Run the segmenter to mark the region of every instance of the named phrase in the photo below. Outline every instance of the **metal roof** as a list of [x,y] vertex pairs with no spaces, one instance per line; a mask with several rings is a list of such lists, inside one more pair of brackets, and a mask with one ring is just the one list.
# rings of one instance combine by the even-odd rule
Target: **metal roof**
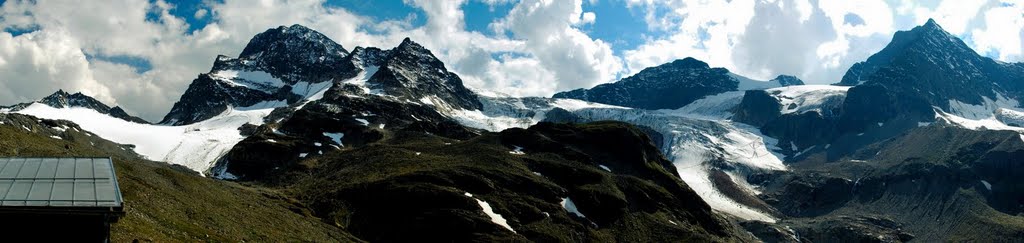
[[112,162],[110,158],[0,158],[0,208],[37,207],[59,207],[82,208],[95,207],[112,208],[120,208],[123,202],[114,171]]

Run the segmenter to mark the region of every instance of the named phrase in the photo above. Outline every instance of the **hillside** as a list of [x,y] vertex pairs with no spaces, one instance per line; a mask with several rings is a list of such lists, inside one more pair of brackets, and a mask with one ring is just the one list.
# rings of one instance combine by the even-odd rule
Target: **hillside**
[[344,231],[324,223],[309,214],[308,208],[278,191],[206,178],[183,167],[144,160],[123,146],[101,139],[70,122],[38,119],[30,116],[15,114],[0,114],[0,157],[18,156],[23,157],[86,156],[112,157],[125,203],[127,213],[112,229],[112,242],[130,242],[134,240],[157,242],[215,241],[237,242],[242,241],[360,241]]

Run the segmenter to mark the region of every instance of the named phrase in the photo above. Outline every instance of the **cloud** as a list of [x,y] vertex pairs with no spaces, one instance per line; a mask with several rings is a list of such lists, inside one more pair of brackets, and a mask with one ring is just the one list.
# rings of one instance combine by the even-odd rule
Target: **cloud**
[[[852,1],[812,1],[804,0],[724,1],[684,1],[628,0],[627,6],[643,11],[649,29],[666,33],[651,38],[636,48],[622,51],[629,74],[635,73],[645,68],[688,56],[707,61],[710,65],[727,68],[736,73],[758,79],[769,79],[780,74],[795,75],[810,83],[836,83],[852,64],[864,60],[887,44],[896,30],[907,29],[922,24],[930,17],[943,16],[946,22],[967,23],[962,26],[951,25],[948,29],[964,33],[979,29],[978,17],[996,4],[989,1],[890,1],[874,0]],[[1009,31],[1019,33],[1019,24],[999,23],[989,30],[975,34],[976,48],[1006,49],[1012,52],[1017,49],[1009,46],[1015,44],[1019,47],[1020,41],[997,37],[996,31]],[[1013,19],[993,11],[993,19]]]
[[535,0],[524,0],[517,4],[505,18],[492,24],[491,28],[501,35],[507,32],[512,34],[514,38],[524,40],[526,52],[541,64],[538,68],[554,74],[553,79],[538,80],[542,82],[556,82],[556,90],[539,90],[531,92],[543,95],[549,95],[556,91],[592,86],[600,83],[612,81],[622,69],[622,62],[614,53],[609,44],[601,40],[592,39],[575,26],[586,22],[582,8],[582,0],[569,1]]
[[1015,3],[1011,1],[1003,1],[1000,6],[988,10],[983,13],[985,26],[972,31],[973,41],[975,45],[975,49],[982,53],[986,53],[993,56],[997,59],[1003,61],[1011,61],[1015,62],[1024,61],[1024,55],[1022,55],[1022,49],[1024,49],[1024,19],[1024,3]]
[[[820,2],[818,6],[830,20],[833,29],[836,33],[836,39],[817,45],[817,56],[822,62],[822,68],[835,68],[840,66],[841,62],[846,56],[850,49],[851,38],[868,37],[878,34],[891,34],[893,30],[893,17],[891,9],[883,0],[865,0],[863,1],[828,1]],[[846,21],[852,19],[859,20],[854,23]]]
[[114,100],[108,87],[94,79],[85,56],[77,47],[78,43],[65,32],[58,30],[41,30],[15,37],[5,32],[0,33],[0,81],[0,97],[3,101],[12,103],[18,101],[38,99],[55,91],[60,88],[71,90],[80,90],[101,100],[110,102]]
[[[175,4],[159,0],[114,0],[98,4],[81,4],[70,1],[11,1],[0,4],[0,28],[8,32],[0,33],[0,105],[35,100],[58,89],[84,92],[151,120],[159,120],[198,74],[208,71],[216,54],[237,55],[253,35],[280,25],[301,24],[317,30],[351,50],[357,46],[393,47],[408,36],[430,49],[471,88],[520,96],[547,96],[558,91],[588,87],[689,55],[753,78],[767,79],[779,74],[794,74],[812,83],[830,83],[838,81],[849,66],[886,46],[894,30],[911,28],[932,17],[981,53],[1003,61],[1023,61],[1024,4],[1010,0],[921,1],[899,0],[828,1],[806,0],[719,0],[697,1],[671,0],[635,0],[600,2],[627,7],[643,18],[649,32],[638,45],[616,49],[608,43],[618,40],[593,38],[584,28],[593,28],[601,9],[584,9],[583,0],[403,0],[407,4],[423,10],[423,17],[412,13],[403,19],[374,19],[319,0],[239,0],[205,1],[191,17],[204,19],[205,26],[190,26],[183,16],[172,15]],[[494,34],[466,30],[464,8],[468,1],[480,1],[493,7],[514,4],[509,12],[489,25]],[[147,62],[151,68],[140,69],[119,60]],[[614,23],[616,16],[607,15],[600,23]]]
[[596,14],[593,12],[584,12],[582,16],[582,22],[581,20],[580,24],[590,24],[595,22],[596,20]]
[[647,11],[645,18],[649,27],[653,29],[658,29],[671,33],[659,38],[653,38],[634,50],[626,50],[624,53],[629,73],[636,73],[644,68],[668,62],[685,57],[694,57],[715,65],[724,66],[731,69],[736,69],[732,57],[732,50],[755,14],[755,4],[754,0],[718,1],[703,1],[699,2],[675,0],[671,1],[637,0],[630,0],[628,4],[634,7],[639,7]]

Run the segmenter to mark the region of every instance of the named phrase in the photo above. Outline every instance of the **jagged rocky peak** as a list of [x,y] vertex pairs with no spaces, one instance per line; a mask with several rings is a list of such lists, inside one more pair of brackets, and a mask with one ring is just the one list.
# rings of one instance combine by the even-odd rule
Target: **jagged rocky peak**
[[191,83],[186,91],[160,123],[171,125],[185,125],[208,119],[223,112],[230,107],[248,107],[264,102],[287,101],[286,104],[294,104],[314,96],[327,89],[336,81],[344,80],[354,77],[358,71],[348,58],[349,52],[339,44],[318,32],[300,25],[278,27],[270,29],[253,37],[237,59],[222,55],[217,56],[209,73],[201,74]]
[[777,82],[779,85],[784,87],[787,86],[804,85],[805,83],[800,79],[794,76],[786,75],[780,75],[770,81],[771,82]]
[[1024,83],[1018,81],[1024,79],[1024,71],[1009,65],[1001,64],[987,57],[981,56],[957,37],[947,32],[932,19],[925,24],[906,31],[897,32],[890,43],[883,49],[866,60],[852,66],[839,84],[846,85],[872,84],[883,86],[896,96],[905,96],[919,97],[931,105],[949,111],[950,102],[954,101],[974,105],[985,105],[986,99],[991,101],[1024,98]]
[[[253,37],[238,57],[248,59],[271,58],[275,55],[281,55],[305,53],[314,53],[323,54],[328,57],[344,57],[349,53],[340,45],[321,33],[298,24],[290,26],[281,26],[277,28],[270,29]],[[301,61],[299,58],[292,61]]]
[[669,64],[673,66],[679,68],[692,68],[705,69],[711,67],[707,63],[699,60],[692,57],[687,57],[683,59],[677,59]]
[[602,84],[589,89],[578,89],[555,94],[553,98],[571,98],[606,104],[645,109],[676,109],[708,95],[737,90],[740,83],[724,68],[711,68],[707,63],[690,57],[653,67],[646,68],[634,75],[613,83]]
[[282,26],[270,29],[253,37],[236,59],[221,55],[216,58],[211,74],[224,70],[263,71],[288,84],[294,84],[298,82],[324,82],[349,75],[351,71],[344,62],[349,53],[344,47],[319,32],[297,24],[290,26]]
[[390,54],[392,50],[382,50],[378,48],[374,47],[356,47],[349,56],[350,62],[359,67],[362,68],[374,66],[381,66]]
[[[865,61],[854,64],[847,72],[838,84],[851,86],[863,83],[869,80],[871,75],[880,69],[899,59],[906,59],[911,56],[924,59],[931,64],[943,64],[935,67],[945,69],[962,68],[951,64],[983,62],[983,58],[975,52],[961,40],[947,32],[937,23],[933,19],[929,19],[924,25],[916,27],[910,30],[899,31],[895,33],[889,44],[883,49],[870,57]],[[962,66],[973,71],[979,68],[970,65]],[[947,66],[943,63],[952,63]]]
[[482,106],[475,93],[465,87],[460,77],[446,69],[445,65],[426,48],[406,37],[398,47],[386,51],[375,48],[357,48],[349,59],[361,69],[374,70],[372,76],[368,78],[367,83],[372,89],[380,90],[385,94],[396,97],[400,99],[430,104],[442,109],[455,109],[480,110]]
[[55,108],[60,108],[81,107],[93,109],[100,111],[106,111],[110,109],[110,107],[91,97],[78,92],[71,94],[61,89],[54,93],[41,99],[39,102]]
[[111,107],[92,97],[79,92],[73,93],[69,93],[61,89],[35,102],[23,103],[9,107],[11,111],[18,111],[26,108],[34,103],[38,103],[57,108],[85,108],[94,110],[100,113],[109,115],[113,117],[133,122],[145,124],[149,124],[149,122],[141,118],[130,115],[120,107]]

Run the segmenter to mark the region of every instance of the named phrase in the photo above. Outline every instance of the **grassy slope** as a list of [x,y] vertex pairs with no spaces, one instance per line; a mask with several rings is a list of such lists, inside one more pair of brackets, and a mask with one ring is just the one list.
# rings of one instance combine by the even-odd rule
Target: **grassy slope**
[[[160,242],[207,241],[233,242],[250,241],[359,241],[347,233],[335,227],[323,223],[318,219],[307,215],[308,210],[293,200],[273,191],[209,179],[166,164],[144,160],[115,144],[72,129],[62,132],[49,128],[55,125],[75,126],[73,124],[43,120],[43,124],[33,118],[25,116],[0,114],[0,140],[0,157],[18,156],[27,157],[96,156],[113,157],[126,207],[127,215],[112,227],[112,240],[116,242],[129,242],[135,239]],[[34,131],[24,130],[22,125]],[[51,135],[64,138],[55,139]]]
[[[842,162],[793,166],[799,170],[813,171],[858,182],[857,189],[850,197],[840,200],[836,207],[822,212],[832,215],[881,215],[902,223],[905,230],[916,236],[915,241],[951,241],[955,242],[972,241],[1001,241],[1024,237],[1024,217],[1016,212],[1002,212],[993,207],[1007,198],[1019,195],[1024,186],[1018,178],[1023,145],[1019,134],[1006,131],[974,131],[951,127],[933,127],[915,129],[901,136],[865,148],[857,155],[871,158],[863,162]],[[993,191],[987,190],[981,183],[981,179],[992,183]]]
[[[414,237],[422,241],[443,240],[468,241],[513,241],[534,240],[552,242],[576,242],[585,241],[614,242],[736,241],[735,235],[710,214],[710,209],[675,176],[657,163],[666,162],[653,146],[627,139],[639,139],[643,134],[620,122],[565,127],[564,137],[579,137],[579,141],[561,141],[580,146],[557,148],[558,142],[539,143],[541,135],[521,130],[511,133],[487,134],[463,141],[447,139],[420,133],[397,132],[389,134],[386,139],[360,148],[314,156],[276,174],[287,179],[271,179],[294,193],[317,210],[316,214],[364,239],[379,241],[406,241]],[[514,234],[490,222],[480,209],[464,192],[470,192],[478,199],[484,200],[516,230]],[[559,203],[563,197],[572,197],[587,219],[571,216]],[[591,144],[594,148],[584,147],[596,134],[618,134],[605,145]],[[526,155],[509,154],[512,145],[503,145],[505,138],[524,148]],[[618,173],[606,172],[593,163],[598,160]],[[609,154],[593,153],[603,147]],[[625,158],[613,158],[609,155],[620,155]]]

